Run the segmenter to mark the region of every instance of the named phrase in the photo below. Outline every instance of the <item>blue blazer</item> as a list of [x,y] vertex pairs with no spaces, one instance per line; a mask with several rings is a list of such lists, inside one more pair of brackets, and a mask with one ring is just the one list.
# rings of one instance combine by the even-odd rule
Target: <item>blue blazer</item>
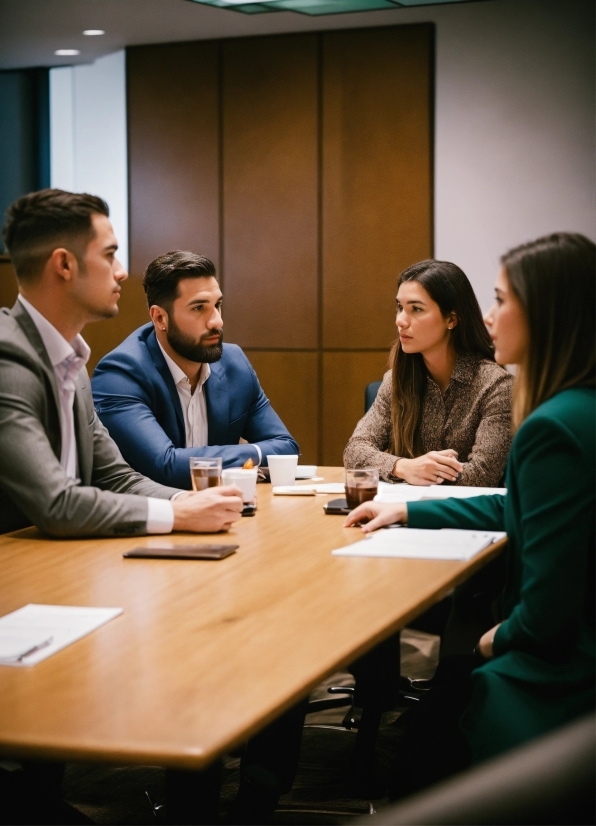
[[[176,386],[157,341],[153,326],[150,322],[138,329],[98,363],[92,379],[92,392],[97,413],[127,461],[134,469],[162,484],[185,489],[191,488],[189,458],[194,456],[213,457],[222,456],[223,467],[240,466],[249,458],[257,463],[258,455],[253,445],[259,444],[265,465],[267,454],[298,454],[299,448],[272,407],[259,384],[256,374],[240,347],[230,344],[223,344],[223,355],[220,361],[210,364],[211,374],[204,386],[208,421],[208,446],[187,448],[184,420]],[[241,437],[251,444],[237,444]]]

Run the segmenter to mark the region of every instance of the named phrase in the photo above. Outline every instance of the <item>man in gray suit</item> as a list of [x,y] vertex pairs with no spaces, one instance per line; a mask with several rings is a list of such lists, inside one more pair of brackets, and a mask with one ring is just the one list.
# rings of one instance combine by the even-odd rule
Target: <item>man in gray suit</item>
[[86,323],[117,315],[121,283],[129,276],[116,258],[117,243],[109,219],[108,206],[98,197],[49,189],[20,197],[9,209],[3,235],[19,281],[19,296],[13,308],[0,310],[0,533],[32,525],[53,536],[111,536],[169,532],[175,530],[206,532],[225,530],[241,516],[242,502],[238,488],[221,487],[197,493],[161,486],[129,468],[95,413],[86,368],[90,350],[80,334]]
[[[116,315],[121,283],[128,275],[116,258],[117,243],[108,216],[108,205],[95,196],[48,189],[19,198],[9,209],[3,236],[19,280],[19,297],[12,310],[0,310],[0,533],[32,525],[53,536],[108,536],[165,533],[174,530],[206,532],[225,530],[242,515],[241,491],[235,487],[219,487],[196,493],[159,485],[131,469],[95,414],[85,365],[90,351],[80,334],[86,323]],[[233,822],[265,823],[269,818],[281,793],[290,788],[298,760],[305,703],[300,703],[249,741],[242,763],[240,792],[234,804]],[[169,820],[173,823],[216,822],[219,808],[219,763],[204,773],[168,771],[166,778]],[[40,789],[50,790],[50,798],[58,797],[63,766],[29,765],[31,792],[19,795],[18,806],[43,802]],[[75,822],[60,801],[51,821],[45,809],[17,822]]]

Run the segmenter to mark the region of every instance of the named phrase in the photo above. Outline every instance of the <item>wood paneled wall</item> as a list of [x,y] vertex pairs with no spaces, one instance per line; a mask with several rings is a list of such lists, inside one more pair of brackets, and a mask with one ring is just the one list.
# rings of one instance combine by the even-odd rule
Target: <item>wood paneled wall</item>
[[341,464],[343,448],[362,412],[365,384],[382,377],[394,334],[394,302],[397,276],[404,267],[432,255],[433,31],[431,24],[346,31],[136,47],[127,51],[129,142],[131,275],[138,277],[153,258],[173,248],[189,248],[215,261],[224,292],[225,337],[245,348],[274,406],[300,444],[303,463]]
[[214,42],[169,44],[129,50],[127,58],[128,142],[129,169],[130,272],[141,276],[148,263],[160,255],[175,249],[199,250],[219,265],[219,110],[218,45]]

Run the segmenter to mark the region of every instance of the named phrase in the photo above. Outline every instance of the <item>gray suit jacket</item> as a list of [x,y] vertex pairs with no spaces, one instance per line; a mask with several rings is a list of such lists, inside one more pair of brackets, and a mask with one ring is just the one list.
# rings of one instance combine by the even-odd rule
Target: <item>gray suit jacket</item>
[[74,412],[80,482],[68,478],[60,464],[61,440],[59,393],[54,372],[37,328],[23,306],[17,301],[12,310],[0,309],[0,533],[34,525],[47,534],[61,537],[134,535],[146,533],[148,506],[146,497],[170,498],[177,490],[154,483],[129,467],[95,413],[86,369],[81,371],[76,381]]

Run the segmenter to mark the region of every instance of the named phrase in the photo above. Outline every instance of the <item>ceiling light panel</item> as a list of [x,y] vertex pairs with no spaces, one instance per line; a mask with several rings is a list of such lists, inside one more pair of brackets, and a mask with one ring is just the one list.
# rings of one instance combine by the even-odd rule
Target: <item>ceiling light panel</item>
[[247,14],[255,14],[272,12],[287,11],[314,16],[397,8],[452,3],[468,2],[470,0],[260,0],[260,2],[250,2],[250,0],[190,0],[196,3],[235,11]]

